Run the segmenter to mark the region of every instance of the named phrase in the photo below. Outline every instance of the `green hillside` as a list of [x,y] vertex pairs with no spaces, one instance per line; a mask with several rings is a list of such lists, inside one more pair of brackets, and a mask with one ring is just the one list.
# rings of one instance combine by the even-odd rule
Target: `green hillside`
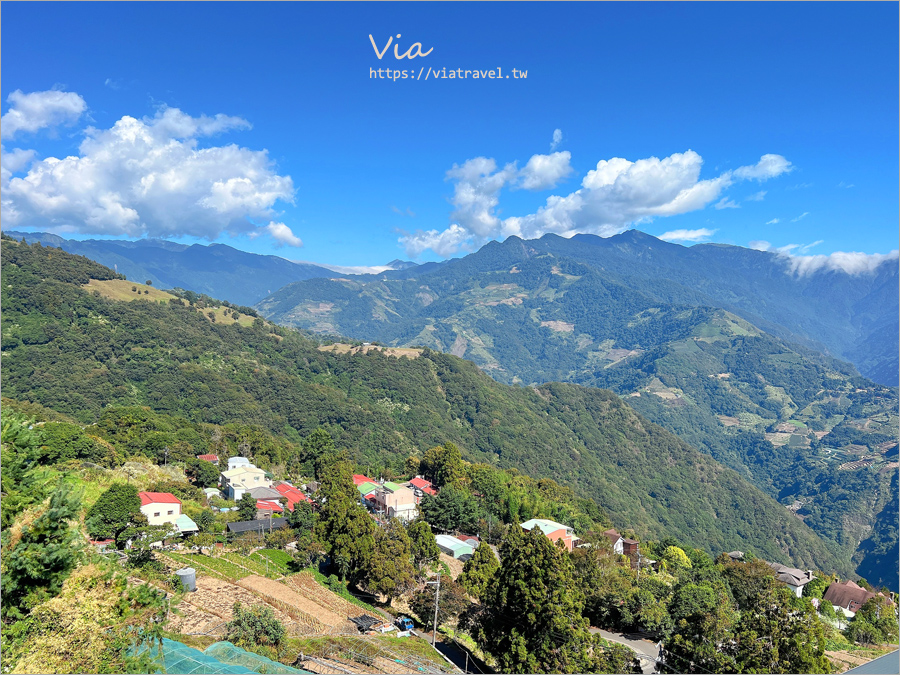
[[477,253],[415,277],[395,278],[391,275],[337,281],[317,280],[288,285],[256,306],[266,317],[313,331],[344,334],[398,346],[422,345],[470,359],[499,382],[525,385],[559,380],[614,390],[636,411],[733,469],[787,507],[821,535],[840,545],[875,582],[897,587],[897,563],[866,563],[865,539],[897,540],[896,520],[877,516],[891,504],[886,497],[898,464],[887,455],[897,442],[897,390],[862,379],[851,365],[773,335],[725,309],[688,303],[705,297],[672,281],[653,283],[644,278],[635,289],[622,281],[621,261],[615,272],[541,250],[556,240],[534,242],[515,241],[486,246]]
[[340,353],[294,331],[258,319],[251,323],[213,321],[184,299],[117,301],[81,287],[91,279],[114,279],[109,269],[58,250],[3,241],[3,395],[41,404],[88,424],[101,419],[109,406],[142,406],[195,423],[255,425],[281,443],[295,443],[320,425],[328,426],[338,445],[351,451],[359,463],[401,469],[407,458],[448,440],[460,445],[467,459],[519,470],[536,478],[549,477],[598,502],[618,528],[633,528],[640,537],[671,536],[714,553],[733,549],[750,550],[770,559],[823,570],[850,571],[849,557],[743,478],[636,414],[610,392],[564,384],[517,388],[494,382],[469,361],[425,349],[416,358],[391,356],[380,350]]

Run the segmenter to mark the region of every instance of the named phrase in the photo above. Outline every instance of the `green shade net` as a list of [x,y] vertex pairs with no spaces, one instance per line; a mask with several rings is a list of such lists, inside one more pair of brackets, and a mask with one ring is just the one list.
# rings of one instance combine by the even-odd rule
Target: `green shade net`
[[206,657],[211,657],[221,662],[234,667],[244,667],[251,670],[233,671],[219,671],[223,672],[248,672],[272,674],[307,673],[311,672],[288,666],[240,648],[227,641],[222,641],[209,646],[203,653]]
[[[261,673],[272,674],[305,673],[309,672],[289,667],[269,659],[246,651],[228,642],[219,642],[212,645],[204,652],[164,637],[162,648],[162,662],[158,662],[162,667],[157,667],[156,673],[206,674],[233,673]],[[150,653],[152,657],[158,658],[158,645],[153,645]],[[144,647],[139,652],[143,652],[148,648]]]

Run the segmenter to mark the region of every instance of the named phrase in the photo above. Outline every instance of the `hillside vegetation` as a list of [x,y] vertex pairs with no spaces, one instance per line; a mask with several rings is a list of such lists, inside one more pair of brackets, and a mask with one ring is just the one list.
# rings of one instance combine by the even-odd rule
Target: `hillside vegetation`
[[[528,385],[558,380],[613,390],[636,411],[733,469],[788,508],[822,536],[838,544],[876,582],[897,586],[897,564],[885,563],[897,539],[896,518],[878,517],[886,509],[896,515],[896,503],[890,499],[890,482],[897,469],[898,390],[861,378],[852,366],[795,342],[822,347],[817,341],[801,334],[798,322],[822,332],[824,317],[809,317],[812,306],[821,308],[832,290],[836,322],[862,303],[870,308],[857,317],[875,320],[874,302],[897,280],[889,263],[865,280],[842,275],[849,288],[834,288],[837,272],[816,279],[792,278],[764,254],[735,247],[677,247],[635,232],[605,240],[587,236],[574,243],[551,235],[528,243],[515,238],[486,246],[473,255],[430,268],[338,281],[319,279],[288,285],[256,306],[270,319],[322,333],[338,333],[395,346],[424,346],[470,359],[499,382]],[[742,291],[724,276],[727,262],[748,286]],[[891,317],[893,300],[883,298],[882,317]]]
[[350,354],[321,350],[319,342],[256,318],[250,326],[210,321],[186,300],[121,302],[81,287],[92,279],[114,279],[116,274],[94,263],[56,250],[3,241],[3,342],[4,394],[20,401],[34,401],[89,425],[102,419],[109,406],[139,406],[198,424],[257,426],[273,446],[296,444],[320,425],[329,428],[338,447],[348,449],[359,463],[401,471],[408,457],[449,441],[460,446],[466,459],[521,471],[536,478],[550,477],[598,503],[617,527],[633,529],[640,537],[672,536],[715,553],[738,548],[774,560],[825,570],[850,571],[849,556],[821,538],[771,498],[744,479],[635,413],[610,392],[564,384],[509,388],[490,379],[470,362],[425,348],[417,359],[392,357],[379,350]]

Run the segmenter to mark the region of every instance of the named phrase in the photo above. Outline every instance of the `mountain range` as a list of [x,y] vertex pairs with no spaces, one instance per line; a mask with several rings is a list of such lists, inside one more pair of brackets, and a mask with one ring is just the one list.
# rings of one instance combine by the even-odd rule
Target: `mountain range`
[[292,443],[323,425],[361,466],[403,469],[408,458],[447,441],[458,444],[467,459],[519,471],[537,478],[549,477],[598,502],[617,528],[630,528],[643,539],[671,536],[715,554],[739,548],[776,561],[845,574],[853,569],[849,550],[819,535],[749,481],[635,412],[613,392],[561,382],[525,388],[497,383],[469,361],[430,349],[390,350],[373,346],[327,345],[298,332],[202,299],[193,301],[137,285],[85,258],[4,239],[2,248],[4,280],[2,289],[4,396],[40,404],[90,424],[117,407],[126,415],[137,406],[200,423],[256,425]]
[[[342,278],[356,271],[352,268],[334,269],[313,264],[292,261],[276,256],[248,253],[223,244],[199,245],[187,245],[158,239],[126,240],[71,240],[49,233],[38,232],[34,233],[11,231],[5,233],[19,240],[60,248],[70,253],[81,255],[113,269],[130,280],[142,283],[148,280],[160,288],[181,288],[219,298],[225,298],[237,305],[252,305],[288,283],[313,278]],[[407,261],[395,260],[384,265],[382,269],[404,269],[415,265]]]

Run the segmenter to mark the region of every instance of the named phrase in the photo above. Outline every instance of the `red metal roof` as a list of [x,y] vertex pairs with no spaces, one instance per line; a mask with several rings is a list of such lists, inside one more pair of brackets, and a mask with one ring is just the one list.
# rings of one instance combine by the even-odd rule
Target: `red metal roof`
[[144,506],[155,503],[172,503],[183,504],[180,500],[171,493],[145,492],[140,492],[139,495],[142,506]]
[[284,483],[280,483],[277,485],[273,485],[274,489],[286,497],[288,501],[288,507],[293,512],[295,504],[301,501],[312,503],[312,501],[301,491],[295,487]]
[[257,510],[270,510],[278,512],[283,512],[283,508],[279,505],[273,502],[262,500],[257,500]]
[[203,454],[197,456],[198,459],[207,461],[212,462],[217,462],[219,458],[214,454]]
[[420,489],[431,488],[433,483],[422,478],[416,477],[409,481],[409,484]]
[[377,485],[377,481],[360,474],[354,474],[353,477],[354,484],[357,486],[367,482],[376,483]]

